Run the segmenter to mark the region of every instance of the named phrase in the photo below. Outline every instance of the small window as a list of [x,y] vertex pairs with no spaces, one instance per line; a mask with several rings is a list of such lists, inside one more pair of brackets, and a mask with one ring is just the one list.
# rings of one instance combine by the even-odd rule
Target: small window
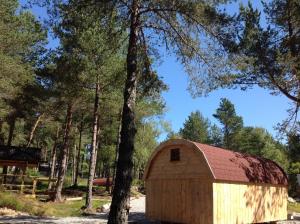
[[180,149],[178,148],[174,148],[176,149],[171,149],[170,154],[170,161],[180,161]]

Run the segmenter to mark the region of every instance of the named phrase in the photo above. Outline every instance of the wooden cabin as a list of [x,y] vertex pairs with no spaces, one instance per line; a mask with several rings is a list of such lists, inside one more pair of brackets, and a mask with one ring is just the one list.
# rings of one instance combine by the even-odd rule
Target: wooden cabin
[[38,167],[40,162],[41,162],[42,156],[41,149],[37,148],[30,147],[26,147],[8,146],[0,145],[0,167],[5,167],[10,166],[19,168],[25,172],[27,168],[36,168]]
[[287,177],[283,169],[274,162],[268,159],[252,156],[186,140],[181,139],[179,140],[170,140],[163,143],[155,150],[148,163],[145,172],[144,177],[146,184],[146,215],[149,219],[154,220],[176,223],[226,224],[255,223],[267,222],[287,219]]

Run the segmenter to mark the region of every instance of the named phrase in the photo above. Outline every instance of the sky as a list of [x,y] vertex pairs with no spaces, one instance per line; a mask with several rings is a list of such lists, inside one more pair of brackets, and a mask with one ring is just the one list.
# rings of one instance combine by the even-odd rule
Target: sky
[[[276,135],[274,128],[276,125],[287,117],[287,111],[290,103],[286,97],[280,95],[276,96],[270,94],[270,92],[261,88],[257,87],[246,91],[222,89],[214,91],[206,97],[200,97],[193,99],[189,92],[187,91],[188,83],[188,77],[180,63],[176,61],[175,57],[163,52],[162,61],[163,61],[156,69],[158,73],[169,87],[168,91],[163,93],[163,97],[166,103],[167,110],[163,118],[170,123],[173,131],[177,132],[183,125],[189,114],[194,111],[198,110],[213,123],[220,125],[216,119],[212,116],[218,107],[221,98],[228,98],[235,106],[236,111],[238,115],[243,117],[245,127],[246,126],[265,127],[271,134]],[[225,7],[230,14],[237,13],[239,4],[247,4],[248,0],[242,0]],[[44,18],[46,15],[46,11],[36,7],[31,10],[37,17]],[[53,48],[58,45],[58,41],[49,36],[49,42],[48,47]],[[261,5],[260,1],[255,0],[251,1],[254,7],[261,9]],[[162,140],[165,138],[166,134],[162,134],[158,140]],[[27,0],[21,0],[22,5]],[[261,23],[265,23],[264,19]]]

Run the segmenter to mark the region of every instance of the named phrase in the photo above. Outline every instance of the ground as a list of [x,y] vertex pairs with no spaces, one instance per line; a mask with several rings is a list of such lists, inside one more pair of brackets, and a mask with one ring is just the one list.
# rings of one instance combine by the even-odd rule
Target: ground
[[[87,224],[105,223],[107,222],[107,218],[108,212],[103,212],[105,213],[98,213],[97,215],[85,217],[77,217],[55,218],[43,218],[35,216],[26,216],[26,215],[14,217],[10,217],[0,216],[0,223],[9,223],[13,224],[20,223],[32,223],[36,224],[40,223],[55,224],[67,224],[72,223],[76,224],[78,223]],[[143,196],[144,197],[135,198],[131,199],[130,206],[131,206],[129,220],[135,223],[148,223],[150,222],[145,219],[145,197]],[[63,212],[63,208],[61,208],[62,210]]]
[[[85,217],[73,217],[57,218],[59,217],[53,218],[43,218],[35,216],[29,216],[23,215],[15,217],[10,217],[0,216],[0,223],[22,224],[27,223],[31,223],[36,224],[40,223],[53,224],[67,224],[71,223],[78,224],[90,224],[107,223],[107,218],[108,212],[98,213],[96,215]],[[145,215],[145,197],[143,196],[138,198],[132,198],[130,204],[131,208],[130,210],[129,221],[133,223],[141,223],[145,224],[150,222],[146,220]],[[290,221],[278,222],[278,224],[300,224],[300,221]],[[300,220],[300,214],[298,212],[295,217]],[[62,212],[65,210],[61,207]],[[63,204],[65,208],[68,207]]]

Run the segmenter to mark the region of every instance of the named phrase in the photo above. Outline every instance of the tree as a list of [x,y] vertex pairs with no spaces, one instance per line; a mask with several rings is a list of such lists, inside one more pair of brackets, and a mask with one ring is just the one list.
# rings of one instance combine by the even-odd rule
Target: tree
[[300,135],[296,133],[292,132],[288,134],[288,142],[287,144],[289,157],[292,162],[299,162],[300,160]]
[[266,129],[257,127],[243,127],[235,137],[235,150],[247,154],[254,155],[270,159],[276,162],[287,171],[289,164],[287,151],[284,145],[276,141],[273,137]]
[[[147,1],[133,0],[128,2],[120,1],[107,1],[114,6],[118,18],[129,30],[129,35],[127,55],[127,76],[124,91],[124,100],[122,118],[121,139],[119,147],[119,155],[117,165],[116,180],[108,223],[126,223],[128,217],[127,210],[127,205],[129,198],[132,179],[133,155],[136,130],[135,119],[135,111],[136,93],[139,74],[147,75],[151,74],[151,55],[154,56],[153,51],[158,44],[158,41],[177,54],[178,58],[186,67],[188,73],[193,74],[195,66],[199,66],[211,68],[210,61],[206,60],[208,53],[213,52],[212,49],[206,51],[199,46],[199,39],[201,38],[213,41],[215,44],[210,46],[218,47],[220,42],[225,42],[227,38],[224,34],[225,30],[224,28],[228,23],[228,19],[225,14],[219,12],[217,9],[218,3],[225,3],[228,1],[214,1],[210,2],[196,1]],[[139,70],[139,65],[144,65],[143,70]],[[212,72],[208,68],[207,72]]]
[[235,142],[235,138],[243,126],[243,121],[242,117],[236,115],[235,109],[233,104],[227,99],[226,98],[222,98],[219,106],[216,111],[216,112],[213,116],[219,120],[219,121],[223,126],[224,137],[223,141],[224,147],[235,150],[236,149]]
[[[236,33],[234,42],[231,46],[230,51],[236,53],[232,60],[235,68],[226,74],[225,73],[210,77],[199,78],[201,81],[205,78],[206,82],[216,87],[228,87],[232,88],[241,87],[242,91],[255,85],[270,90],[271,93],[276,95],[281,94],[291,101],[293,105],[288,111],[290,116],[280,125],[280,130],[293,129],[298,129],[299,125],[297,121],[297,113],[299,109],[300,97],[300,65],[300,33],[298,32],[300,27],[300,5],[298,0],[271,0],[263,3],[263,14],[258,9],[254,9],[250,1],[247,6],[241,6],[239,15],[236,18]],[[203,90],[199,89],[199,92]]]
[[214,125],[211,126],[209,132],[209,144],[211,144],[218,147],[222,147],[223,145],[223,135],[222,131],[218,126],[214,124]]
[[209,141],[209,131],[210,123],[208,119],[203,117],[199,110],[195,112],[192,112],[184,123],[182,128],[181,128],[179,132],[182,137],[182,138],[197,142],[206,143],[210,142]]

